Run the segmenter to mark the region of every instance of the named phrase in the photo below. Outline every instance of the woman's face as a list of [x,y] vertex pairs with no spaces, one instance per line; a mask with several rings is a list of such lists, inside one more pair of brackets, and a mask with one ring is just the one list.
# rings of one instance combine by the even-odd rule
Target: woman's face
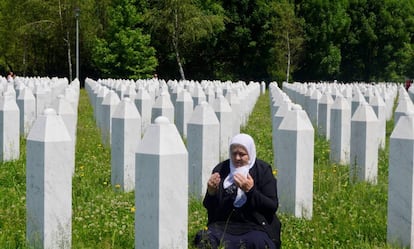
[[231,153],[231,159],[233,163],[233,164],[236,168],[239,167],[243,166],[248,165],[249,161],[249,156],[247,151],[243,146],[239,145],[231,145],[230,149]]

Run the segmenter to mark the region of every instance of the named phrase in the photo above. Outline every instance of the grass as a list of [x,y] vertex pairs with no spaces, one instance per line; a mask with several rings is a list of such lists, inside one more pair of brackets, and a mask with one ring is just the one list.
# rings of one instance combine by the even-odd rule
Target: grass
[[[329,161],[329,143],[320,137],[315,135],[314,193],[313,214],[312,220],[299,219],[288,215],[278,214],[283,224],[282,235],[283,248],[393,248],[386,244],[386,224],[388,165],[388,146],[379,153],[379,169],[378,184],[374,185],[364,183],[350,184],[348,166],[332,164]],[[80,98],[77,137],[75,174],[73,180],[73,191],[72,248],[134,248],[134,193],[122,193],[114,186],[110,186],[110,150],[102,145],[100,135],[92,115],[92,111],[86,91],[82,88]],[[27,248],[25,241],[26,212],[25,203],[25,140],[21,139],[21,156],[17,161],[0,163],[0,248]],[[270,118],[269,96],[267,92],[259,98],[246,126],[241,131],[251,134],[256,141],[258,157],[273,163]],[[189,205],[189,217],[188,232],[190,249],[192,239],[197,231],[204,228],[206,224],[206,212],[199,200],[191,199]],[[393,124],[390,121],[387,125],[387,137],[391,134]]]

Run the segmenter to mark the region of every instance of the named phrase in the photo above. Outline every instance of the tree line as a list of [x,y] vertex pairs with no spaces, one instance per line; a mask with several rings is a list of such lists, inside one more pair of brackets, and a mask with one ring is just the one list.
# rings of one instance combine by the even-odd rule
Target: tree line
[[75,75],[76,53],[76,10],[79,10],[79,25],[80,71],[81,79],[85,77],[100,78],[150,78],[155,72],[163,79],[206,79],[258,81],[312,81],[327,80],[354,81],[400,81],[414,76],[414,0],[197,0],[32,0],[0,0],[0,71],[4,74],[10,71],[23,76],[55,76],[73,79]]

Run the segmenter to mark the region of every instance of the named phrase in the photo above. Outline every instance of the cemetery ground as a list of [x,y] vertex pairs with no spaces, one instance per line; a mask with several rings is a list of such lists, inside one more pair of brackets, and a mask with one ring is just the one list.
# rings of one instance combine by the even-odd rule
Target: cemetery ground
[[[311,220],[301,219],[278,213],[283,225],[282,230],[282,243],[284,248],[393,248],[386,243],[387,191],[388,182],[388,138],[386,148],[379,153],[379,165],[378,184],[374,185],[364,182],[349,184],[349,166],[333,164],[329,162],[329,143],[316,134],[315,139],[313,216]],[[96,127],[92,109],[86,91],[81,88],[80,96],[76,152],[76,167],[73,182],[72,248],[134,248],[134,193],[122,193],[117,186],[110,186],[110,149],[102,145],[99,131]],[[25,242],[26,226],[26,211],[25,140],[21,139],[21,154],[18,161],[0,163],[0,249],[28,248]],[[268,162],[273,162],[271,125],[269,101],[269,92],[260,96],[246,126],[241,131],[251,134],[256,142],[258,157]],[[204,228],[206,224],[206,213],[200,200],[192,198],[189,204],[189,213],[188,236],[190,248],[192,239],[197,231]],[[393,120],[387,123],[387,139],[392,131]],[[277,177],[276,167],[274,171]]]

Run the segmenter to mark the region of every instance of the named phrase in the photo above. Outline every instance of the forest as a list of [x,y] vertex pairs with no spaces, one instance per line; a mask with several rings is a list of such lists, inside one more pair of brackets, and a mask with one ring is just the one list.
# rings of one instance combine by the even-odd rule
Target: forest
[[117,78],[128,79],[151,78],[156,73],[159,78],[168,79],[269,81],[327,81],[336,80],[345,82],[358,81],[370,82],[389,81],[401,81],[414,77],[414,0],[205,0],[0,0],[0,73],[5,76],[10,70],[19,76],[49,76],[66,77],[71,80],[76,77],[76,48],[79,47],[79,76],[81,80],[85,78]]

